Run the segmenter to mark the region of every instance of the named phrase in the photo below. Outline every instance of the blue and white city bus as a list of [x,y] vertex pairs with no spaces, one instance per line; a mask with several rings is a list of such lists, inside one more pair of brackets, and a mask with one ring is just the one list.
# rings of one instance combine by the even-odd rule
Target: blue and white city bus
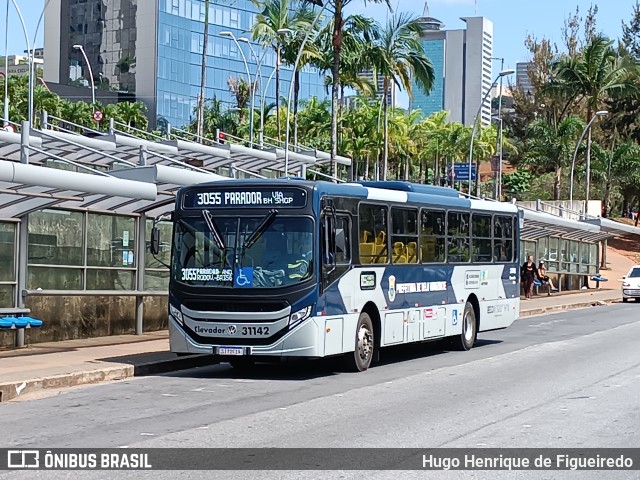
[[[292,179],[267,180],[229,180],[183,187],[176,196],[169,291],[169,326],[171,351],[178,353],[214,354],[236,366],[271,357],[325,357],[342,355],[349,370],[366,371],[382,347],[449,337],[460,350],[471,349],[479,333],[511,326],[519,314],[518,218],[516,205],[460,197],[456,190],[394,181],[339,184]],[[157,250],[159,238],[154,228],[152,250]]]

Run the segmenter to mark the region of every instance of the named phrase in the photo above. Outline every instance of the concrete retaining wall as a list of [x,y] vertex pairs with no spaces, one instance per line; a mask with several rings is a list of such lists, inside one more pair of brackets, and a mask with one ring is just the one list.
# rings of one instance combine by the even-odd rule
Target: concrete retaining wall
[[[38,329],[26,329],[25,334],[25,343],[28,344],[135,333],[135,296],[34,296],[28,298],[26,307],[32,310],[30,316],[44,320],[43,328]],[[144,318],[143,327],[144,331],[155,331],[167,328],[167,297],[147,297],[144,301]],[[11,347],[15,345],[15,331],[0,331],[0,347]]]

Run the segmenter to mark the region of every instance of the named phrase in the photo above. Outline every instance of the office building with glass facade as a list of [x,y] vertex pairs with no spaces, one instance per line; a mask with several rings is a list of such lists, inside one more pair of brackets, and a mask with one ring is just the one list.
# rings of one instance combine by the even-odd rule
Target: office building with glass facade
[[[92,77],[96,87],[132,93],[147,106],[150,120],[160,119],[178,127],[187,124],[193,117],[200,90],[205,10],[205,0],[51,0],[45,14],[45,44],[47,59],[44,75],[49,82],[90,86]],[[253,81],[258,71],[258,59],[261,63],[256,100],[256,109],[261,101],[263,86],[267,86],[265,103],[275,102],[275,80],[268,81],[275,67],[275,52],[253,43],[253,53],[248,45],[220,35],[224,31],[231,32],[237,38],[248,38],[259,8],[250,0],[237,0],[230,2],[210,0],[205,98],[209,100],[216,98],[232,106],[235,101],[228,84],[229,78],[247,79],[243,53]],[[322,74],[306,67],[301,74],[300,98],[326,97]],[[281,95],[286,97],[292,76],[291,66],[281,65]],[[80,45],[86,54],[91,69],[86,64],[81,50],[73,45]]]
[[[422,28],[422,43],[426,54],[433,64],[435,76],[434,86],[430,92],[422,92],[414,83],[413,88],[414,96],[410,108],[420,109],[425,116],[444,110],[449,113],[449,119],[467,125],[472,125],[484,96],[490,89],[492,82],[493,23],[483,17],[469,17],[461,18],[467,24],[465,29],[445,30],[442,22],[430,16],[427,5],[420,20]],[[481,107],[481,122],[489,125],[491,117],[490,98],[487,98]]]

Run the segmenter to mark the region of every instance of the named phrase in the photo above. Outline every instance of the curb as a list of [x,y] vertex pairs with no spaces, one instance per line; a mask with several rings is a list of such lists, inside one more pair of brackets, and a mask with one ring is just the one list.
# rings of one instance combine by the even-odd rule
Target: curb
[[0,403],[9,401],[24,394],[49,389],[55,389],[127,379],[133,377],[165,373],[220,363],[213,355],[191,355],[189,356],[181,357],[142,364],[138,365],[124,364],[112,367],[106,367],[94,370],[55,375],[47,377],[4,383],[0,383]]
[[603,300],[593,300],[588,302],[584,302],[564,305],[543,307],[526,310],[520,312],[519,318],[523,318],[533,316],[544,314],[553,313],[569,310],[597,306],[608,305],[616,301],[614,299],[607,299]]

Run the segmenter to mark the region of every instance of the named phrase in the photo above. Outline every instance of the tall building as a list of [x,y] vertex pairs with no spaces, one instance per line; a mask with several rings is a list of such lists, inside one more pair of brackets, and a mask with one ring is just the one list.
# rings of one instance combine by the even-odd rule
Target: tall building
[[[466,23],[466,29],[445,30],[442,22],[430,16],[428,6],[426,2],[424,12],[421,22],[423,27],[422,42],[426,55],[432,62],[435,72],[435,80],[432,90],[428,93],[423,92],[417,85],[413,84],[413,100],[410,108],[420,108],[425,116],[441,110],[449,111],[449,120],[472,125],[483,98],[492,85],[493,23],[484,17],[464,17],[460,19]],[[488,125],[491,120],[491,103],[488,95],[481,109],[481,122]]]
[[[376,99],[380,99],[382,97],[384,88],[384,78],[379,75],[377,79],[377,86],[374,77],[374,71],[370,70],[364,70],[361,72],[361,76],[368,79],[371,83],[376,89],[375,95]],[[394,106],[395,102],[396,86],[394,82],[389,85],[389,90],[387,94],[386,103],[390,106]]]
[[[205,9],[205,0],[50,0],[45,15],[45,81],[66,84],[88,84],[91,73],[96,87],[133,93],[147,105],[149,118],[161,120],[175,126],[183,126],[192,119],[200,91]],[[248,80],[242,53],[246,60],[253,81],[256,75],[258,62],[247,44],[234,42],[232,38],[219,35],[226,30],[237,38],[248,37],[258,11],[252,0],[210,0],[205,99],[214,98],[233,105],[235,101],[227,81],[232,78]],[[325,97],[323,78],[307,67],[301,74],[300,98]],[[253,43],[254,54],[263,58],[260,70],[262,79],[255,100],[258,108],[262,91],[275,67],[275,53]],[[286,98],[292,76],[290,67],[281,66],[281,95]],[[275,102],[275,79],[267,87],[266,103]],[[90,72],[80,49],[73,45],[81,45],[89,60]]]
[[516,65],[516,86],[521,88],[525,93],[530,92],[532,95],[534,92],[534,88],[532,84],[529,76],[528,69],[530,65],[530,62],[518,62]]

